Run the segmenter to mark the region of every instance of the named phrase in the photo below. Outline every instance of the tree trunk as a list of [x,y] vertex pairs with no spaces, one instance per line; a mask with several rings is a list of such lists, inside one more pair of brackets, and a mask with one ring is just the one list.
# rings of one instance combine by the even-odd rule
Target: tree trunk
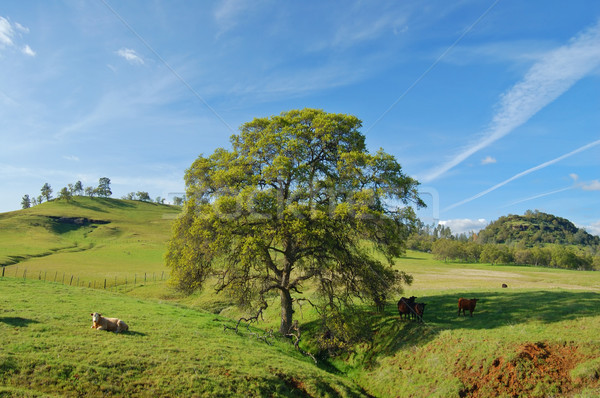
[[292,298],[289,290],[280,289],[281,305],[281,322],[279,332],[284,335],[288,333],[292,324],[293,313],[292,302]]

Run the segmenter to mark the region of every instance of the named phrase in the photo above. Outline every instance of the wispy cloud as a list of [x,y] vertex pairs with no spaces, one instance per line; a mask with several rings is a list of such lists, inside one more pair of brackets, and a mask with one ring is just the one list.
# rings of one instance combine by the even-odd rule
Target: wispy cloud
[[123,48],[119,50],[118,49],[117,54],[126,60],[131,64],[136,64],[141,65],[145,63],[143,59],[135,50],[126,48]]
[[29,33],[30,31],[30,29],[29,28],[24,26],[17,22],[14,23],[16,29],[21,32],[25,33]]
[[243,16],[243,12],[251,7],[255,7],[257,3],[247,0],[223,0],[216,8],[214,12],[214,17],[219,27],[217,37],[236,26],[239,21]]
[[585,184],[582,184],[581,187],[583,190],[590,191],[600,191],[600,181],[598,180],[594,180],[589,183]]
[[12,27],[10,22],[5,18],[0,16],[0,48],[13,45],[13,41],[14,31]]
[[548,196],[552,195],[569,190],[576,188],[574,186],[570,186],[547,192],[535,195],[515,201],[512,202],[502,207],[508,207],[528,201]]
[[481,164],[483,165],[492,164],[496,163],[498,161],[496,159],[490,156],[488,156],[481,160]]
[[62,157],[65,159],[71,161],[79,162],[80,161],[79,157],[72,155],[66,155]]
[[508,179],[497,184],[469,198],[465,199],[447,207],[442,211],[446,211],[467,203],[479,198],[511,182],[517,179],[536,171],[540,170],[558,162],[576,154],[591,148],[600,144],[600,139],[583,146],[563,155],[517,174]]
[[36,54],[36,52],[32,50],[30,46],[29,45],[26,45],[22,48],[22,52],[27,55],[30,56],[34,57]]
[[489,128],[484,132],[482,138],[466,148],[448,161],[421,178],[422,182],[429,182],[436,179],[475,153],[508,134],[526,122],[535,114],[560,96],[581,79],[587,75],[600,65],[600,22],[572,39],[569,43],[546,54],[536,63],[531,67],[523,79],[502,95],[498,106],[498,110],[493,118]]

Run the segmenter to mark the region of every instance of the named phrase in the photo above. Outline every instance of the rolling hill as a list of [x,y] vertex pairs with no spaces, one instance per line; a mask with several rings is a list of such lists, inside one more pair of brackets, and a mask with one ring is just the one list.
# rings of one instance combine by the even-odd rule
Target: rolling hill
[[[246,396],[323,397],[352,396],[398,397],[568,396],[591,397],[600,395],[600,341],[596,333],[600,325],[600,272],[435,261],[430,253],[408,251],[394,266],[414,276],[414,283],[402,293],[427,304],[424,324],[399,320],[395,303],[399,297],[390,297],[382,314],[366,303],[359,303],[370,340],[356,345],[346,354],[331,358],[319,351],[316,316],[309,306],[294,309],[303,331],[302,348],[318,355],[318,366],[295,350],[290,342],[266,333],[278,327],[279,307],[273,299],[257,327],[240,327],[238,334],[224,326],[233,327],[239,317],[248,315],[233,306],[230,298],[215,294],[212,288],[184,297],[169,289],[162,277],[153,283],[141,283],[141,275],[166,273],[162,257],[172,220],[180,212],[178,207],[123,200],[76,197],[72,203],[55,201],[17,212],[0,214],[0,262],[7,264],[5,277],[0,279],[1,302],[0,307],[0,396]],[[90,312],[123,318],[130,326],[132,332],[119,335],[92,330]],[[480,298],[473,317],[456,317],[456,302],[459,297]],[[108,278],[119,278],[116,290],[89,289],[90,284]],[[59,272],[79,276],[80,283],[56,282],[51,278]],[[136,286],[131,283],[136,274],[139,279]]]
[[50,272],[47,278],[62,274],[80,276],[80,283],[100,282],[105,278],[122,285],[127,277],[130,283],[137,273],[141,279],[143,275],[164,276],[163,254],[166,241],[169,237],[172,220],[179,214],[179,207],[145,202],[104,198],[93,198],[78,196],[69,202],[56,200],[23,210],[0,214],[0,265],[9,266],[6,272],[19,267],[33,275]]

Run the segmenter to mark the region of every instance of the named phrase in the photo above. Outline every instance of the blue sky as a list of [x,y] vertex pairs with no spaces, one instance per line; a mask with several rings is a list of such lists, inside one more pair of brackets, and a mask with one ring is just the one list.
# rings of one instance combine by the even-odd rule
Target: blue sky
[[418,213],[427,222],[439,220],[458,232],[477,229],[505,214],[521,214],[531,208],[564,217],[593,233],[600,234],[600,2],[595,0],[555,1],[418,1],[292,2],[231,0],[217,1],[116,1],[112,0],[34,1],[8,0],[0,5],[0,212],[17,210],[24,193],[36,197],[45,181],[55,190],[81,179],[85,186],[97,186],[99,177],[110,177],[115,198],[136,190],[167,198],[184,191],[183,174],[199,154],[210,154],[218,147],[229,147],[229,138],[243,122],[307,106],[360,117],[370,151],[381,148],[397,157],[405,172],[419,180],[428,208]]

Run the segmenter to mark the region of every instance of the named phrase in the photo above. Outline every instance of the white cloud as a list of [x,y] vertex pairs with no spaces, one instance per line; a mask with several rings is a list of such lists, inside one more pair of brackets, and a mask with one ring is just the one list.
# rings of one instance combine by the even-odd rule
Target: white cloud
[[36,55],[36,52],[32,50],[30,46],[29,45],[25,45],[22,50],[23,53],[27,55],[32,56],[32,57]]
[[117,54],[126,60],[131,64],[136,64],[140,65],[145,63],[142,57],[138,55],[136,51],[132,49],[123,48],[119,50],[118,49]]
[[597,222],[590,224],[592,225],[586,226],[584,227],[587,232],[591,234],[600,236],[600,221],[597,221]]
[[518,127],[525,123],[535,114],[567,91],[578,81],[596,69],[600,63],[600,22],[571,40],[568,44],[558,48],[546,54],[528,70],[524,78],[501,96],[497,111],[492,120],[489,127],[483,134],[482,138],[470,145],[445,163],[436,168],[420,179],[424,182],[429,182],[436,179],[475,153],[508,134]]
[[0,48],[4,48],[4,47],[13,45],[13,41],[12,39],[14,35],[14,31],[9,21],[3,17],[0,17]]
[[14,23],[16,24],[14,24],[17,30],[24,33],[29,33],[30,31],[30,29],[29,28],[22,25],[17,22]]
[[472,232],[470,231],[477,232],[486,227],[488,224],[487,220],[481,218],[476,220],[468,219],[441,220],[439,223],[445,226],[450,228],[453,234],[458,234]]
[[67,155],[62,157],[65,159],[71,161],[76,161],[76,162],[80,161],[79,157],[72,155]]
[[598,180],[594,180],[587,184],[584,183],[580,185],[583,190],[590,191],[600,191],[600,181]]
[[493,164],[497,162],[498,161],[494,158],[490,156],[488,156],[483,159],[482,159],[481,163],[482,165]]

